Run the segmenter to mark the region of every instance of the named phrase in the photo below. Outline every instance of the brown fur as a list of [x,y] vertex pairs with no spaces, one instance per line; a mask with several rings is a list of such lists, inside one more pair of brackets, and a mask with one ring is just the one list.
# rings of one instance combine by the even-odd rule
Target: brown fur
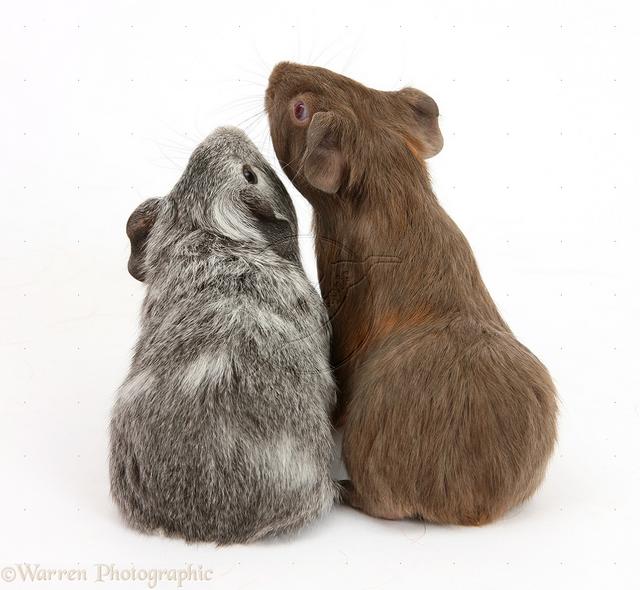
[[[433,522],[478,525],[494,520],[530,496],[542,480],[556,438],[556,394],[549,374],[537,358],[516,340],[488,295],[467,240],[436,200],[423,159],[440,151],[443,141],[437,124],[438,108],[433,100],[414,88],[392,93],[374,90],[325,69],[284,63],[273,68],[266,97],[272,140],[283,169],[314,208],[318,267],[323,297],[333,300],[335,291],[349,284],[349,291],[330,312],[333,331],[332,359],[341,394],[337,421],[344,424],[343,456],[353,484],[345,489],[350,504],[372,515],[387,518],[419,517]],[[377,256],[393,257],[398,263],[372,265],[363,280],[349,281],[343,274],[356,271],[338,263],[347,251],[362,260]],[[312,115],[303,123],[294,118],[292,106],[302,99]]]

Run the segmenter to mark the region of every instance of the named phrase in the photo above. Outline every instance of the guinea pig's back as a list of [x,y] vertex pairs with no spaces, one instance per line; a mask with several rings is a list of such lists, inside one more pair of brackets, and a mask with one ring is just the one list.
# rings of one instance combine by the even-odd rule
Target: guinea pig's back
[[241,273],[236,266],[218,265],[218,272],[210,276],[209,289],[196,289],[193,296],[166,303],[151,296],[149,300],[163,311],[163,321],[148,319],[129,376],[121,388],[112,421],[112,440],[117,442],[111,451],[112,492],[130,522],[145,530],[160,528],[191,540],[214,541],[221,544],[249,541],[270,534],[293,531],[330,509],[336,491],[329,472],[332,444],[329,416],[335,402],[335,390],[328,362],[328,338],[326,313],[319,297],[296,264],[271,264],[269,256],[257,264],[243,263]]

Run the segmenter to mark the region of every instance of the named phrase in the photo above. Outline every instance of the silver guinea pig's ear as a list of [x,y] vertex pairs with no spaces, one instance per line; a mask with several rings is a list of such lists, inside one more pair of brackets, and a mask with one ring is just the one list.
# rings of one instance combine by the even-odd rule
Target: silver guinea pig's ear
[[145,201],[136,208],[130,216],[127,222],[126,228],[126,232],[131,244],[131,250],[128,265],[128,271],[133,277],[142,282],[145,280],[144,257],[148,237],[157,218],[160,203],[160,199],[152,198]]
[[252,193],[247,192],[244,196],[244,201],[256,227],[263,237],[268,247],[284,258],[299,263],[299,252],[297,238],[297,224],[294,210],[291,214],[292,220],[282,213],[276,211],[270,202]]

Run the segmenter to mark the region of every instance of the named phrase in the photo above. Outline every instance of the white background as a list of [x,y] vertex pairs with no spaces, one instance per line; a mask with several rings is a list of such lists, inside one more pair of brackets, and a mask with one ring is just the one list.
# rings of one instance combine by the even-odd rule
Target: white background
[[[640,475],[638,344],[638,255],[640,88],[638,79],[639,17],[635,2],[391,2],[278,2],[242,3],[76,2],[4,3],[0,20],[0,201],[0,334],[1,402],[0,568],[22,562],[87,569],[87,587],[94,587],[94,562],[141,568],[180,568],[189,563],[214,570],[213,581],[187,584],[192,588],[347,588],[351,589],[442,588],[637,588]],[[272,158],[265,118],[259,114],[267,75],[281,58],[326,66],[383,90],[412,84],[430,94],[439,102],[445,148],[429,163],[438,197],[469,238],[490,291],[515,332],[549,367],[561,396],[560,442],[543,487],[529,503],[495,524],[481,528],[442,527],[414,522],[385,522],[340,507],[295,538],[221,549],[139,534],[125,528],[107,493],[107,423],[114,392],[127,371],[143,289],[125,270],[129,250],[123,227],[130,212],[145,198],[168,193],[197,142],[219,124],[240,124]],[[292,188],[303,232],[309,233],[310,208]],[[76,582],[29,584],[16,581],[5,587],[81,588]],[[309,276],[315,275],[310,238],[302,239]],[[145,588],[145,582],[113,583],[113,587]]]

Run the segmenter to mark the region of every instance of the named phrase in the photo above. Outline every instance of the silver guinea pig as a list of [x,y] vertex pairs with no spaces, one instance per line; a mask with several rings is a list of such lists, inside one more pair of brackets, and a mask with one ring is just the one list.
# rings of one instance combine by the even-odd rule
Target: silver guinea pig
[[248,542],[269,535],[293,532],[329,510],[338,494],[330,475],[332,444],[330,416],[335,404],[335,387],[329,365],[329,322],[323,302],[304,274],[299,258],[296,212],[283,184],[245,134],[234,128],[219,128],[196,148],[182,177],[166,198],[145,200],[133,213],[126,226],[131,243],[130,273],[147,285],[141,316],[141,328],[128,375],[117,393],[110,425],[110,475],[112,496],[129,525],[146,532],[159,531],[191,541],[205,541],[225,544]]

